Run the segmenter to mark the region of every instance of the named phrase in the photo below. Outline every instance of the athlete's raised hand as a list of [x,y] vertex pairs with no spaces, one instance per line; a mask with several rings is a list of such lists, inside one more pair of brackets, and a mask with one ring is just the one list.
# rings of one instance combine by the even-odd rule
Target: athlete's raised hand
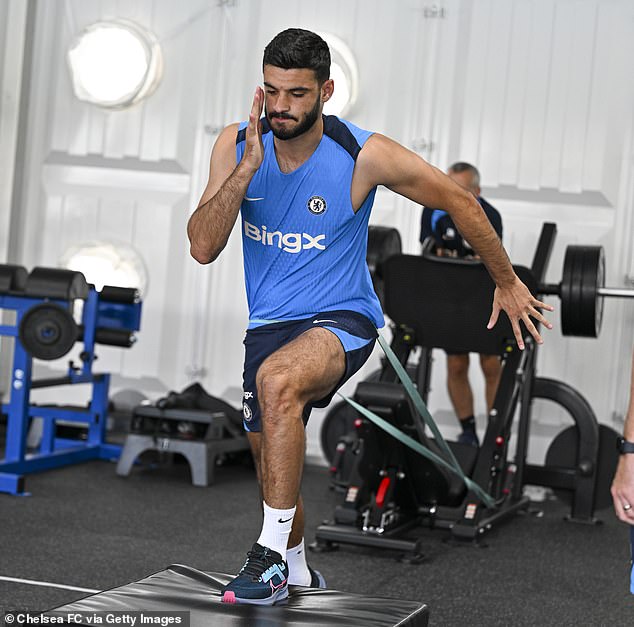
[[530,333],[540,345],[544,341],[531,319],[532,318],[552,330],[552,325],[538,309],[544,309],[548,311],[553,311],[554,307],[540,301],[535,298],[521,280],[517,277],[515,281],[510,287],[496,287],[494,294],[492,313],[487,328],[491,329],[497,322],[500,311],[504,310],[509,318],[518,346],[522,351],[525,347],[520,326],[520,320],[522,321]]
[[262,113],[264,104],[264,91],[258,86],[255,91],[252,105],[246,130],[246,139],[242,162],[254,172],[259,168],[262,162],[264,154],[260,117]]

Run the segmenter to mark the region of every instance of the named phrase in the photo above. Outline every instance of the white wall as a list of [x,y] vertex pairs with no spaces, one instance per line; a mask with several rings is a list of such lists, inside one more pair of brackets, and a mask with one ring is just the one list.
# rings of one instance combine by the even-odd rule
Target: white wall
[[[19,197],[14,194],[14,182],[18,183],[21,173],[20,168],[16,168],[16,161],[20,160],[24,144],[20,139],[21,131],[25,131],[20,119],[20,112],[23,105],[22,94],[24,67],[25,40],[29,25],[28,13],[29,3],[18,0],[10,0],[0,4],[0,263],[4,263],[8,259],[11,242],[10,236],[12,215],[12,208],[19,203]],[[13,340],[5,337],[0,337],[0,397],[9,386],[11,358],[13,349]],[[12,313],[0,311],[0,323],[13,324]]]
[[11,209],[13,198],[13,182],[15,171],[15,163],[18,140],[18,129],[22,71],[23,67],[24,38],[27,10],[27,3],[10,0],[9,2],[0,4],[0,261],[6,260],[8,252]]
[[[632,59],[634,55],[634,5],[627,0],[446,0],[434,3],[417,0],[324,0],[318,3],[295,0],[236,0],[231,2],[150,0],[126,1],[69,0],[65,2],[38,2],[28,121],[28,151],[20,166],[26,170],[19,215],[15,260],[27,265],[55,265],[67,246],[80,240],[112,238],[136,246],[151,271],[139,343],[130,351],[101,347],[99,368],[115,372],[115,387],[136,387],[154,396],[198,378],[213,393],[239,403],[242,365],[242,337],[247,318],[239,238],[235,232],[219,262],[200,268],[189,258],[184,226],[206,183],[209,153],[219,128],[246,116],[254,86],[260,81],[262,49],[275,33],[291,25],[332,32],[349,44],[358,59],[361,83],[358,103],[348,117],[356,124],[392,136],[443,169],[457,159],[472,161],[482,169],[484,194],[503,214],[506,245],[515,263],[529,264],[542,221],[557,221],[560,230],[548,279],[559,280],[565,246],[573,241],[606,246],[609,284],[622,285],[627,275],[634,276],[633,233],[634,192]],[[128,111],[106,112],[76,101],[72,95],[64,55],[74,34],[96,19],[115,16],[136,20],[156,32],[165,54],[165,76],[155,95]],[[613,424],[624,411],[628,357],[632,345],[634,317],[631,301],[608,301],[601,339],[563,338],[557,330],[549,333],[539,359],[539,374],[568,381],[586,395],[601,421]],[[372,222],[398,227],[408,252],[416,252],[420,209],[385,190],[379,190]],[[431,407],[450,433],[454,425],[444,385],[444,357],[436,355]],[[565,420],[540,406],[536,408],[536,435]],[[309,455],[318,456],[319,411],[309,425]],[[485,410],[477,368],[474,377],[479,413]],[[9,182],[0,177],[0,198],[6,198]],[[6,207],[0,206],[0,221],[8,219]],[[6,34],[0,50],[8,51]]]

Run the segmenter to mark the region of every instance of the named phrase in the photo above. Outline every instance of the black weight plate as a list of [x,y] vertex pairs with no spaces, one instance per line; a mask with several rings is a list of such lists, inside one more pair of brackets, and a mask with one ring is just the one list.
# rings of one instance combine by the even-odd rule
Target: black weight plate
[[601,246],[600,253],[600,262],[597,277],[596,309],[595,324],[597,331],[597,337],[601,328],[604,308],[604,297],[598,293],[598,290],[605,286],[605,256],[603,248]]
[[[598,467],[595,491],[594,508],[598,510],[610,506],[612,502],[610,488],[618,461],[618,454],[615,444],[618,433],[606,425],[600,424],[599,429]],[[578,431],[575,426],[571,426],[558,434],[551,443],[548,449],[545,462],[547,466],[555,466],[567,468],[576,468],[577,464]],[[571,491],[560,489],[554,489],[556,496],[564,503],[571,504],[573,495]]]
[[565,335],[577,335],[580,328],[580,322],[579,314],[581,293],[580,284],[581,283],[582,255],[580,246],[567,246],[565,255],[561,286],[561,321],[562,333]]
[[598,337],[602,321],[603,305],[603,298],[598,294],[598,289],[604,285],[605,273],[605,261],[603,247],[586,246],[583,252],[583,266],[581,284],[581,311],[583,336],[590,337]]
[[603,307],[603,299],[598,294],[598,288],[603,286],[605,270],[605,266],[603,248],[599,246],[567,246],[561,284],[561,321],[562,333],[568,336],[591,337],[597,337],[601,326]]
[[573,323],[573,335],[583,335],[583,319],[581,302],[583,273],[583,253],[584,255],[583,246],[576,246],[576,251],[573,268],[571,274],[571,288],[570,292],[572,301],[571,306],[571,312]]
[[78,338],[79,330],[70,312],[55,304],[49,303],[42,303],[31,308],[23,315],[19,328],[19,338],[24,349],[34,357],[43,360],[51,360],[60,358],[69,352]]
[[560,310],[560,322],[563,334],[568,336],[568,324],[570,319],[571,287],[571,278],[572,268],[574,261],[573,257],[576,255],[576,248],[568,246],[566,249],[565,254],[561,280],[560,285],[560,297],[561,301]]
[[580,295],[578,311],[579,321],[578,335],[586,337],[597,337],[600,325],[598,289],[599,283],[603,281],[604,266],[603,259],[603,251],[601,247],[586,246],[580,247],[579,254],[581,261],[581,266],[578,283],[579,283]]

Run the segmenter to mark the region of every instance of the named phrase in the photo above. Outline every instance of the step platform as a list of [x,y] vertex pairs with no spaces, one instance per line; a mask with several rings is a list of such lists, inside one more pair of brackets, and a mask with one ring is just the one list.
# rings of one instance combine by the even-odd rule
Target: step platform
[[45,615],[65,617],[70,613],[113,612],[118,611],[189,612],[189,627],[253,627],[257,625],[269,627],[313,626],[326,627],[427,627],[429,618],[428,606],[419,602],[365,596],[324,589],[290,586],[288,599],[275,606],[262,606],[221,603],[220,590],[234,577],[226,574],[200,571],[184,565],[171,565],[166,569],[135,582],[105,591],[48,611]]
[[[119,476],[128,476],[139,456],[147,451],[182,454],[190,465],[192,484],[196,486],[205,487],[213,483],[215,466],[219,457],[229,453],[246,452],[250,450],[247,438],[243,430],[235,424],[225,412],[212,412],[205,410],[180,408],[172,409],[162,409],[152,406],[140,406],[134,409],[131,431],[126,438],[116,470]],[[178,435],[179,426],[186,426],[192,431],[185,438]],[[167,426],[167,432],[161,432],[161,426]]]

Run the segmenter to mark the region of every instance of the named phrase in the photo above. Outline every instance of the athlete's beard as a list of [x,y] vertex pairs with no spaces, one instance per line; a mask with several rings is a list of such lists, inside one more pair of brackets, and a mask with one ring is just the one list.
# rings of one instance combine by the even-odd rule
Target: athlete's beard
[[292,128],[278,127],[274,127],[272,122],[276,117],[286,119],[297,119],[287,114],[270,114],[267,110],[266,117],[270,124],[272,132],[277,139],[284,140],[289,140],[299,136],[308,131],[316,122],[320,114],[320,109],[321,101],[319,95],[316,101],[314,107],[299,120],[296,126]]

